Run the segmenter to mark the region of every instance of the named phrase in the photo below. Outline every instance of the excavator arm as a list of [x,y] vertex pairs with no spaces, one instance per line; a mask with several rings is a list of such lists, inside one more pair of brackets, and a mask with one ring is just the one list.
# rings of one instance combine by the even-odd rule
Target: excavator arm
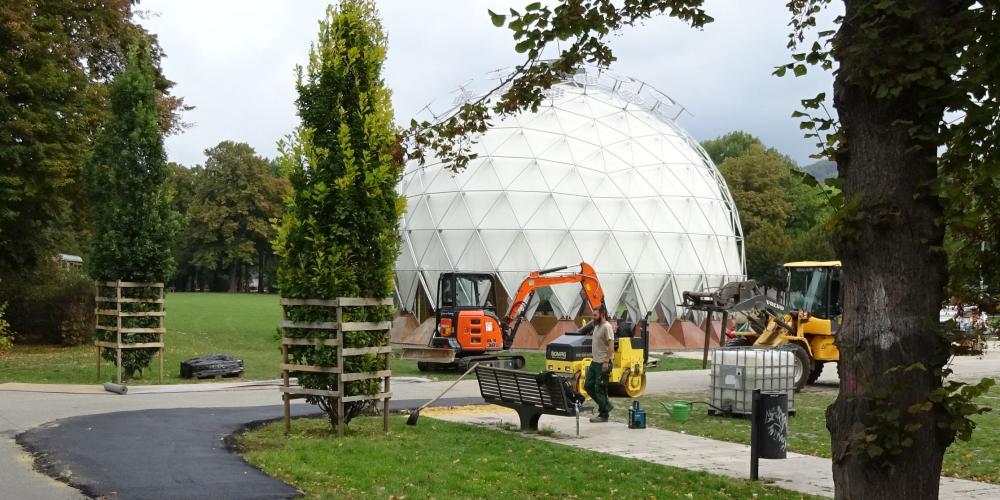
[[585,297],[590,306],[595,309],[604,303],[604,293],[593,267],[585,262],[580,262],[580,272],[571,273],[553,274],[576,266],[564,266],[532,272],[521,283],[513,299],[511,307],[502,321],[505,332],[505,344],[512,342],[518,326],[523,318],[526,307],[533,294],[541,287],[573,283],[580,283],[583,289]]

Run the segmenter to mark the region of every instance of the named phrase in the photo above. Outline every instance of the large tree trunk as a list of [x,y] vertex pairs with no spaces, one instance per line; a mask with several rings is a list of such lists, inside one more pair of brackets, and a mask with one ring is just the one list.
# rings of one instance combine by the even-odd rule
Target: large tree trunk
[[234,263],[231,267],[229,273],[229,287],[228,292],[235,293],[239,291],[238,287],[239,285],[239,263]]
[[[907,410],[911,405],[926,402],[929,392],[941,385],[941,378],[933,371],[947,360],[947,345],[939,335],[937,318],[946,281],[946,260],[941,248],[944,232],[941,206],[924,185],[937,177],[936,147],[929,141],[921,143],[912,139],[907,126],[897,124],[899,120],[927,120],[944,110],[918,110],[917,97],[904,92],[894,99],[876,98],[871,89],[852,76],[869,68],[853,66],[849,58],[843,59],[834,86],[835,103],[846,138],[846,150],[837,158],[847,206],[838,247],[845,274],[844,323],[836,336],[841,358],[839,397],[827,412],[827,426],[831,430],[836,497],[842,499],[937,499],[943,453],[953,440],[949,433],[938,433],[936,409],[912,415]],[[912,439],[911,447],[886,446],[882,439],[895,431],[872,410],[880,403],[899,409],[898,422],[922,425],[917,430],[896,435]],[[865,1],[847,0],[843,24],[834,41],[840,49],[855,43],[865,17],[854,15]],[[883,454],[875,457],[865,456],[878,450],[871,445],[883,445]],[[919,362],[928,369],[902,370]],[[873,443],[865,444],[865,434],[879,436]]]

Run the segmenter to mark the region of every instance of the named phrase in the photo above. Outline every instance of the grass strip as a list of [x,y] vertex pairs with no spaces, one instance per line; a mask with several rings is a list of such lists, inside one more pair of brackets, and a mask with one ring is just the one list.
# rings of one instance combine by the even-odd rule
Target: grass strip
[[751,498],[795,499],[812,497],[768,485],[668,467],[633,459],[622,458],[523,437],[510,432],[441,421],[425,417],[415,427],[405,426],[403,417],[392,417],[389,435],[382,434],[380,418],[361,418],[351,422],[349,434],[341,439],[334,437],[326,420],[300,419],[293,422],[293,433],[286,437],[279,421],[243,435],[239,441],[245,459],[265,472],[298,487],[310,498],[686,498],[746,499]]
[[[996,410],[972,418],[978,424],[970,442],[957,441],[945,452],[941,475],[995,483],[1000,483],[1000,411]],[[746,444],[750,442],[750,419],[708,416],[706,405],[696,405],[686,422],[672,420],[659,403],[664,402],[669,406],[673,400],[705,401],[705,394],[672,394],[642,397],[639,402],[649,413],[647,418],[648,426],[726,441]],[[836,397],[828,393],[801,392],[795,396],[796,416],[789,418],[789,451],[813,456],[830,457],[830,435],[826,427],[825,414],[826,409]],[[978,403],[1000,409],[1000,388],[994,386]],[[617,417],[626,418],[623,411]]]

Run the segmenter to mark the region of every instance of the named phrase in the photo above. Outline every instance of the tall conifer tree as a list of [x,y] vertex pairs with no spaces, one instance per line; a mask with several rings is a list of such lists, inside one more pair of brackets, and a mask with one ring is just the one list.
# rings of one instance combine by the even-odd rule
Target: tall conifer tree
[[[303,121],[287,143],[280,144],[283,154],[280,161],[292,186],[275,249],[282,261],[277,272],[282,297],[325,299],[354,296],[388,298],[393,292],[393,267],[399,251],[398,220],[405,204],[394,189],[403,168],[399,158],[389,90],[385,86],[381,76],[387,44],[375,6],[368,0],[342,0],[336,8],[330,7],[320,25],[318,41],[310,50],[308,67],[298,69],[298,113]],[[297,363],[334,366],[334,347],[292,346],[291,354]],[[377,370],[386,367],[386,355],[371,355],[346,358],[344,372]],[[336,374],[297,373],[300,383],[307,388],[336,389]],[[385,343],[388,332],[354,333],[345,336],[347,346]],[[344,385],[347,395],[377,393],[379,381],[352,381]],[[310,400],[325,410],[334,424],[340,417],[331,398],[311,396]],[[323,311],[298,310],[293,320],[329,320]],[[369,403],[359,402],[345,404],[345,423],[363,411]],[[390,312],[383,309],[359,320],[385,320]]]
[[[147,46],[131,51],[127,65],[113,80],[110,91],[111,115],[98,134],[94,150],[85,167],[94,223],[90,254],[86,264],[89,274],[98,281],[163,282],[172,274],[174,265],[171,249],[179,220],[164,196],[164,183],[168,174],[162,132],[158,122],[161,111],[155,88],[156,74]],[[157,349],[129,349],[123,353],[123,371],[126,378],[147,366]],[[156,334],[130,333],[123,335],[123,342],[156,342]],[[145,327],[146,318],[133,318],[128,326]],[[115,351],[104,349],[104,359],[115,360]]]

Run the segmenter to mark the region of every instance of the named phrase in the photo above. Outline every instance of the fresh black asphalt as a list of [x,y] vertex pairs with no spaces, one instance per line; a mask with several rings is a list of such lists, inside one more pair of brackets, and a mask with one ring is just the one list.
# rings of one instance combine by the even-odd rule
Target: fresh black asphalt
[[[132,411],[74,417],[55,421],[23,433],[17,437],[17,442],[35,456],[37,468],[55,478],[68,483],[90,497],[122,499],[284,499],[300,496],[298,490],[282,481],[269,477],[230,451],[230,436],[252,423],[279,418],[283,407],[277,405],[242,408],[190,408]],[[391,410],[412,409],[424,404],[425,400],[390,400]],[[436,405],[461,405],[483,403],[480,398],[441,399]],[[293,415],[300,416],[317,413],[316,407],[309,405],[293,405]]]

